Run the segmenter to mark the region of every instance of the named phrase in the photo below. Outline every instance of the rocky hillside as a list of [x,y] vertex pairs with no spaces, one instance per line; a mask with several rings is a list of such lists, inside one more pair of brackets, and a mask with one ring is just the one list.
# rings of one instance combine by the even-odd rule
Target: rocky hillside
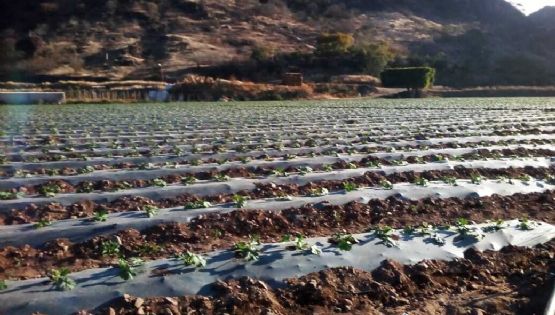
[[0,21],[1,46],[0,57],[0,80],[52,80],[64,78],[96,80],[145,79],[178,79],[187,73],[206,73],[216,76],[236,76],[257,81],[272,81],[289,68],[300,68],[311,80],[326,81],[329,75],[365,71],[356,67],[328,66],[330,62],[305,62],[313,51],[319,34],[336,31],[352,34],[357,45],[380,44],[391,48],[397,58],[389,60],[391,65],[432,65],[438,69],[439,83],[449,85],[535,85],[555,83],[555,38],[551,37],[548,10],[526,17],[504,0],[195,0],[19,0],[0,2],[0,11],[5,15]]

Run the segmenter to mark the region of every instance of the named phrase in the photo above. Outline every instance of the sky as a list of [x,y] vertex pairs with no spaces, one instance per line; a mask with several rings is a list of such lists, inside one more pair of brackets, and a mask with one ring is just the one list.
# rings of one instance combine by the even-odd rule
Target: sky
[[546,6],[555,6],[555,0],[509,0],[509,3],[510,2],[526,14],[530,14],[537,11]]

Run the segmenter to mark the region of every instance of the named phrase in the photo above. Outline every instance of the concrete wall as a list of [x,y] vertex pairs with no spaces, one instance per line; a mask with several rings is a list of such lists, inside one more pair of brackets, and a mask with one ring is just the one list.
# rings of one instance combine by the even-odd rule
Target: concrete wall
[[0,104],[60,104],[65,103],[65,92],[0,92]]

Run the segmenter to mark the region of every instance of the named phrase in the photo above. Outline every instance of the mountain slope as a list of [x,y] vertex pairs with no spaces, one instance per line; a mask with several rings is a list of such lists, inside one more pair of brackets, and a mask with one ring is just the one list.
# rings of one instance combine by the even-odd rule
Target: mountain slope
[[[6,13],[0,24],[3,51],[0,55],[0,80],[36,80],[64,78],[109,79],[146,79],[159,77],[161,69],[167,79],[179,79],[184,73],[207,71],[217,75],[222,66],[228,70],[220,74],[245,76],[250,79],[266,81],[276,79],[278,73],[287,70],[292,64],[279,64],[275,75],[256,75],[255,71],[235,71],[249,61],[253,50],[263,48],[271,54],[311,53],[320,34],[331,31],[338,31],[353,34],[358,44],[386,41],[394,48],[398,57],[394,64],[429,64],[438,68],[439,84],[460,85],[497,84],[547,84],[555,71],[553,46],[555,42],[543,25],[526,17],[504,0],[283,0],[203,0],[22,0],[0,3],[0,12]],[[307,73],[309,79],[327,79],[326,69],[316,69],[300,64],[301,71]]]

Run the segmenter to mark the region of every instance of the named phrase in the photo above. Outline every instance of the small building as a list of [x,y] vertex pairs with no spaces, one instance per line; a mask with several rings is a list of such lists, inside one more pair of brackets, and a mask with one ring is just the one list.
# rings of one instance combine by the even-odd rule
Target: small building
[[0,92],[0,104],[62,104],[66,102],[66,97],[64,92],[52,92],[30,91],[21,91],[17,92],[13,91],[7,92],[8,91]]
[[282,79],[282,83],[283,85],[292,86],[302,86],[303,82],[303,77],[302,73],[292,72],[288,72],[283,74]]

